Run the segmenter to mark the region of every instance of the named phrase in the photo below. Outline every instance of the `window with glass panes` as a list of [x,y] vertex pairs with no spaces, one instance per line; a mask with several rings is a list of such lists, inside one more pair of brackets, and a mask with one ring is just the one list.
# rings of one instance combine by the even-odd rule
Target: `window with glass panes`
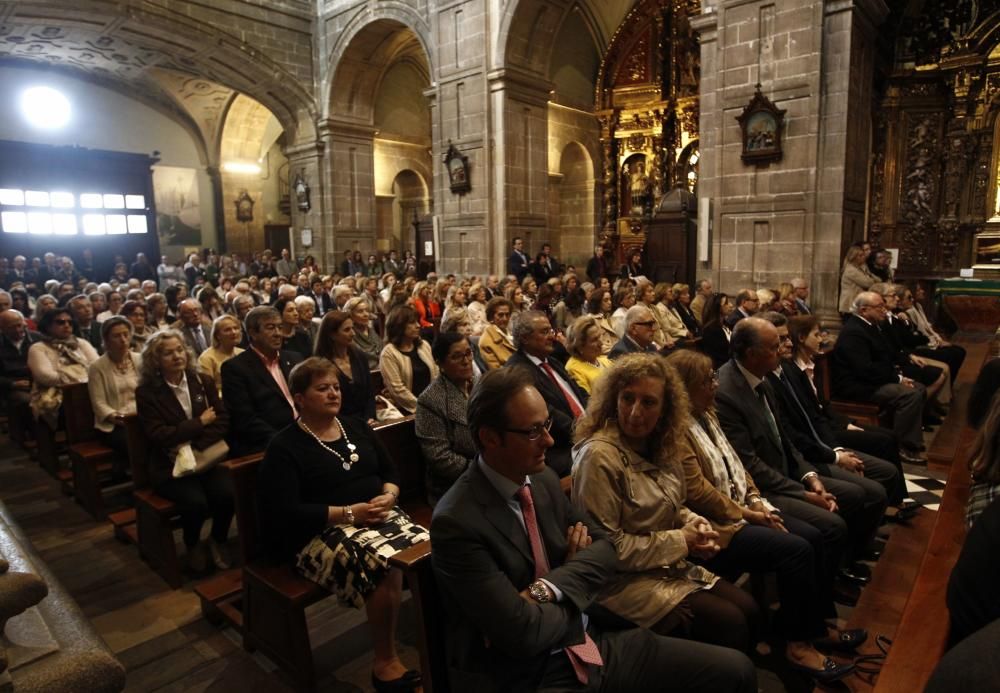
[[63,189],[44,190],[13,188],[0,188],[0,231],[6,234],[29,234],[39,236],[108,236],[149,233],[147,198],[144,194],[124,191],[91,190],[71,191]]

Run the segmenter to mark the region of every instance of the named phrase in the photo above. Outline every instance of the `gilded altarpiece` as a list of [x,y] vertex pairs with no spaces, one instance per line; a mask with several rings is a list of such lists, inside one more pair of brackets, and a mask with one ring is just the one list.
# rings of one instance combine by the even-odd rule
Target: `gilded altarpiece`
[[615,34],[600,69],[595,96],[596,112],[601,127],[603,200],[601,209],[602,227],[601,240],[620,264],[632,249],[643,247],[656,210],[664,196],[680,184],[693,192],[697,184],[700,50],[688,19],[700,13],[700,0],[639,0],[627,16]]
[[[919,18],[899,34],[893,68],[875,112],[868,236],[877,245],[900,248],[898,276],[905,279],[953,277],[962,268],[976,266],[978,275],[1000,273],[1000,136],[1000,7],[1000,3],[932,0]],[[949,16],[949,22],[933,22],[934,31],[927,29],[936,8]]]

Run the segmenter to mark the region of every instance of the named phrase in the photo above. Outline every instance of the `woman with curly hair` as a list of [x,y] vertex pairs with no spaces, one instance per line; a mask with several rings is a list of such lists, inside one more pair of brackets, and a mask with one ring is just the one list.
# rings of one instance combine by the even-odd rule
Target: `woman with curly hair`
[[621,618],[662,635],[678,636],[746,651],[753,645],[759,613],[751,596],[688,559],[692,557],[707,561],[719,553],[719,534],[706,519],[685,507],[686,492],[684,471],[677,453],[689,426],[690,401],[679,374],[658,355],[634,354],[618,359],[604,375],[575,429],[574,464],[572,497],[575,505],[586,512],[612,536],[618,553],[618,573],[597,598],[603,606]]

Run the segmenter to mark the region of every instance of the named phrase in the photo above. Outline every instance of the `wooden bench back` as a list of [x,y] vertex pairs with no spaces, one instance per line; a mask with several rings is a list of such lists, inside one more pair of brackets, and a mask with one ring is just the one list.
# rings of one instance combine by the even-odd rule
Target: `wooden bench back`
[[137,491],[150,488],[148,443],[141,425],[136,415],[132,415],[125,418],[125,424],[127,437],[128,453],[134,488]]
[[375,369],[370,371],[371,392],[376,395],[381,394],[385,388],[380,369]]
[[84,383],[67,385],[63,386],[63,408],[65,419],[67,442],[71,445],[97,440],[97,432],[94,425],[95,419],[89,393],[88,385]]
[[426,502],[426,492],[423,460],[415,430],[415,416],[411,415],[406,417],[377,425],[374,429],[375,435],[388,451],[400,475],[400,502],[417,500]]
[[252,455],[227,461],[220,463],[228,472],[232,481],[239,538],[242,555],[246,565],[263,555],[262,541],[260,537],[257,478],[263,457],[262,452]]
[[814,382],[817,389],[818,396],[821,402],[828,402],[832,400],[831,372],[832,367],[830,353],[821,352],[814,356]]

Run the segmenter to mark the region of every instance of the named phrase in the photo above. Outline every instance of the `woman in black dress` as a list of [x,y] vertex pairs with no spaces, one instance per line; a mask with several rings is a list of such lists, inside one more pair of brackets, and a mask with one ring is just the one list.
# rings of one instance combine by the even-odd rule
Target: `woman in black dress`
[[337,369],[330,361],[314,356],[296,366],[289,376],[289,388],[299,413],[299,419],[276,435],[269,444],[260,471],[259,495],[262,525],[270,556],[277,561],[293,561],[297,572],[334,593],[342,604],[366,609],[372,631],[374,655],[372,683],[376,691],[404,692],[416,689],[421,683],[419,672],[405,669],[396,652],[395,636],[402,591],[402,573],[388,564],[388,558],[404,549],[429,539],[428,533],[396,506],[399,492],[398,475],[389,456],[367,425],[351,417],[339,417],[341,400]]
[[298,352],[304,359],[312,355],[312,344],[307,331],[301,327],[297,308],[294,299],[284,298],[275,302],[273,307],[280,313],[282,318],[281,329],[284,340],[282,349]]
[[329,360],[336,370],[340,387],[342,403],[340,410],[340,415],[358,417],[373,425],[376,419],[375,406],[375,393],[372,389],[367,357],[353,343],[355,336],[351,314],[343,311],[329,311],[322,320],[317,337],[316,348],[316,355]]

